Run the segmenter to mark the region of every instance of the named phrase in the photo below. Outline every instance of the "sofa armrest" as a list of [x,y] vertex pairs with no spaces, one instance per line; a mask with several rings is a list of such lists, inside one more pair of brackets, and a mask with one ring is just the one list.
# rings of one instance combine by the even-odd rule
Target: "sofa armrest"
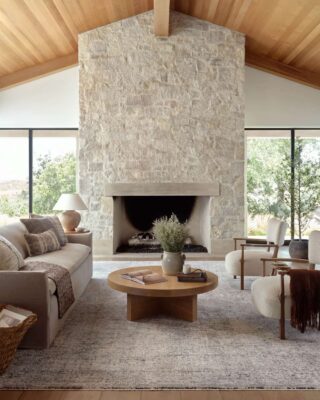
[[80,233],[75,233],[66,233],[66,237],[67,237],[69,243],[76,243],[85,245],[91,248],[92,250],[92,232]]
[[30,310],[36,314],[38,318],[37,322],[30,329],[27,333],[22,343],[22,347],[42,348],[48,346],[49,340],[49,327],[50,299],[47,274],[43,271],[0,271],[0,304],[9,304]]

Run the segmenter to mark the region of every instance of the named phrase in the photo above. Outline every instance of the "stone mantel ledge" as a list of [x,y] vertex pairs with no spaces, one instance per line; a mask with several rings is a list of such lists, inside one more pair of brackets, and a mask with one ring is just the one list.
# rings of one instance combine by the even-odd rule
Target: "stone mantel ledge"
[[105,185],[104,197],[123,196],[211,196],[220,196],[220,184],[216,182],[217,183],[113,183]]

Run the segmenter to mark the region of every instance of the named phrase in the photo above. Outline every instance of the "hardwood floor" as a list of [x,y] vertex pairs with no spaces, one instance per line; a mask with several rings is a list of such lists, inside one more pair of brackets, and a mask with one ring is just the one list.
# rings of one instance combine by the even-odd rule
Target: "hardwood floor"
[[29,391],[0,391],[0,400],[320,400],[320,391],[298,391],[247,390],[241,390],[237,391],[231,390],[202,390],[196,391],[180,390],[174,391],[170,390],[166,391],[107,391],[73,391],[51,390]]

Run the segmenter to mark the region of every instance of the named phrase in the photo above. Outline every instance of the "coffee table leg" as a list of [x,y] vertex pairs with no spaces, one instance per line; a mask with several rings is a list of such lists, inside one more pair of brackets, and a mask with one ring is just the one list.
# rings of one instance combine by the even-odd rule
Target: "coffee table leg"
[[192,296],[181,297],[169,298],[162,298],[162,308],[163,314],[165,314],[175,318],[191,322],[197,321],[197,295]]
[[197,295],[181,297],[149,297],[132,295],[128,294],[127,297],[127,319],[130,321],[140,320],[139,319],[152,317],[161,314],[167,315],[175,318],[192,322],[197,319]]
[[139,296],[127,294],[127,318],[129,321],[133,321],[154,316],[159,313],[158,308],[158,298]]

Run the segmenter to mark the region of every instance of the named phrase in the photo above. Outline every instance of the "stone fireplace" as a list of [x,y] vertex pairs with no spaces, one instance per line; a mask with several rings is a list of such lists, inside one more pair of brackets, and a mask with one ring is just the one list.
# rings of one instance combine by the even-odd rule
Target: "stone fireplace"
[[[113,255],[121,243],[140,229],[136,219],[140,214],[136,212],[128,216],[135,206],[145,207],[148,195],[150,202],[146,214],[153,213],[155,196],[161,205],[161,196],[170,209],[170,201],[176,212],[182,213],[193,205],[188,219],[194,240],[207,248],[210,254],[223,255],[232,245],[232,236],[244,235],[244,35],[176,12],[171,14],[171,35],[164,40],[153,35],[153,11],[142,14],[80,34],[79,40],[80,88],[79,189],[90,210],[83,215],[83,224],[93,231],[96,255]],[[143,215],[146,225],[150,226],[150,216]]]
[[[189,231],[188,243],[185,249],[186,252],[207,252],[211,253],[211,228],[210,224],[211,206],[211,197],[219,195],[219,185],[182,183],[178,184],[161,183],[156,185],[151,184],[115,184],[107,185],[106,192],[113,200],[112,206],[113,226],[113,253],[131,252],[135,252],[143,248],[143,252],[153,252],[151,249],[155,247],[157,252],[157,246],[154,245],[154,240],[142,241],[135,239],[134,246],[130,242],[133,237],[140,233],[151,233],[154,220],[165,216],[169,217],[174,213],[180,221],[186,223]],[[151,242],[151,248],[147,245]]]

